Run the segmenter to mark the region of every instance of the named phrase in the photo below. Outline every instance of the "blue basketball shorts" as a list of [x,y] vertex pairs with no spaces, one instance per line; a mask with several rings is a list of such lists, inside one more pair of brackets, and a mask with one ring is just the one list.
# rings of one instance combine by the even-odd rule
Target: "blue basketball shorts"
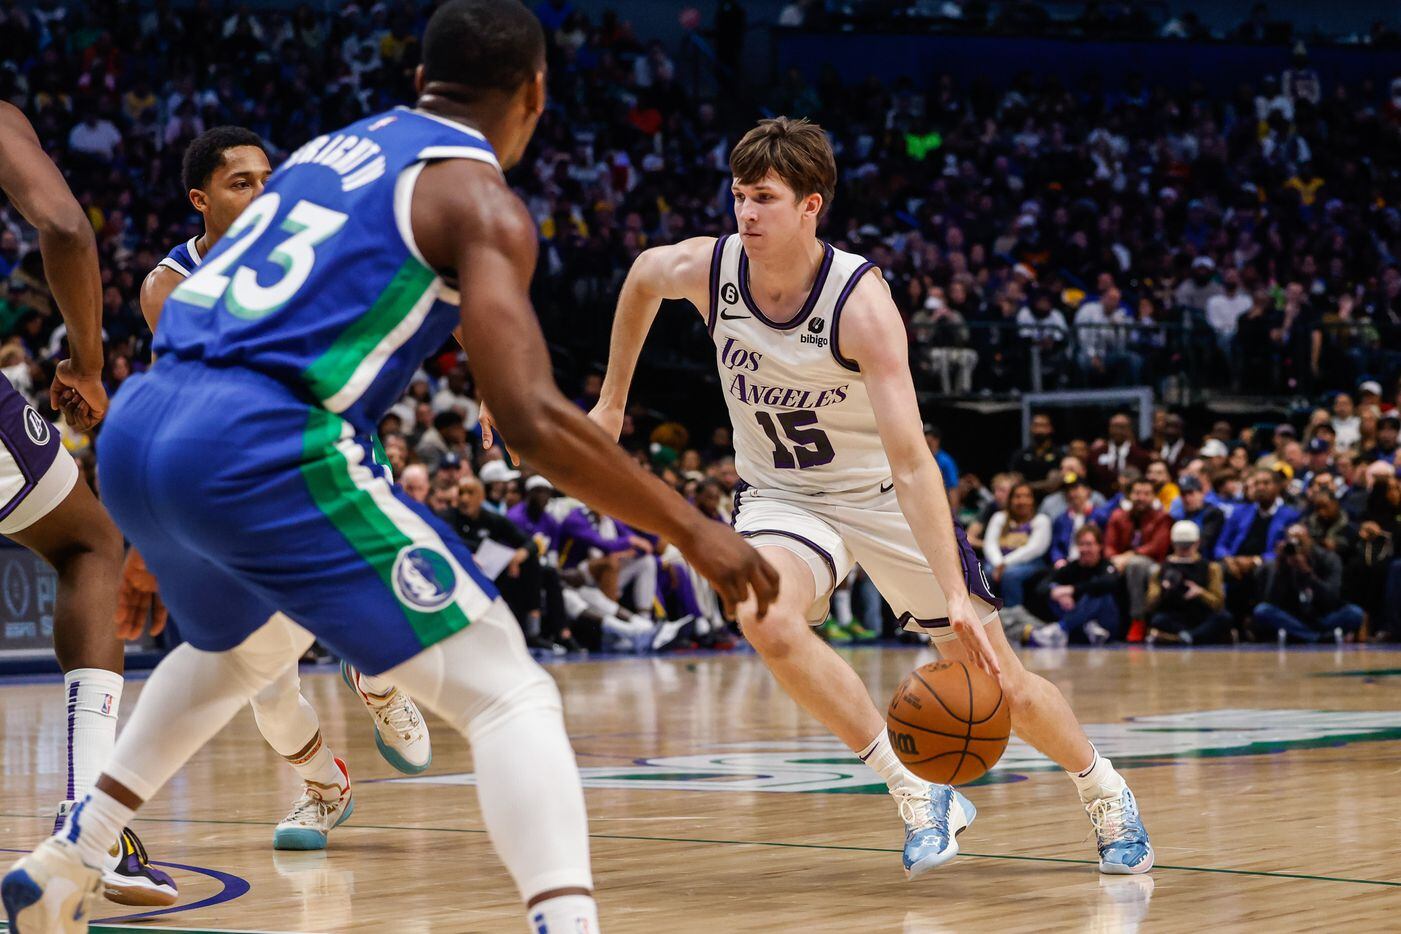
[[344,658],[369,674],[379,674],[460,630],[484,613],[498,594],[460,539],[428,510],[392,485],[384,468],[373,461],[373,441],[337,415],[300,400],[291,389],[263,374],[240,368],[215,368],[165,357],[149,373],[129,379],[115,399],[98,442],[102,496],[118,525],[148,562],[183,636],[197,648],[218,652],[235,647],[280,610]]

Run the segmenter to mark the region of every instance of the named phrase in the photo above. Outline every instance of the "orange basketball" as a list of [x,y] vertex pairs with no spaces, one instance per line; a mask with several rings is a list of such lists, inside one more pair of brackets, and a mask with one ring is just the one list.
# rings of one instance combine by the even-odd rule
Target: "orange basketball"
[[954,785],[968,783],[982,776],[1001,758],[1010,736],[1010,712],[998,683],[981,670],[958,661],[940,661],[921,666],[905,678],[894,695],[887,713],[888,736],[897,756],[910,771],[926,781]]

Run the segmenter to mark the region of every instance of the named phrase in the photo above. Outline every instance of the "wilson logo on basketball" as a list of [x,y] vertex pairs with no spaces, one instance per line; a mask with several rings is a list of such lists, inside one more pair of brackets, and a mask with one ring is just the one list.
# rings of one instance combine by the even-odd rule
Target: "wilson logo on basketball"
[[892,746],[897,753],[903,753],[909,755],[917,754],[917,748],[915,740],[912,735],[904,733],[897,733],[893,731],[888,731]]

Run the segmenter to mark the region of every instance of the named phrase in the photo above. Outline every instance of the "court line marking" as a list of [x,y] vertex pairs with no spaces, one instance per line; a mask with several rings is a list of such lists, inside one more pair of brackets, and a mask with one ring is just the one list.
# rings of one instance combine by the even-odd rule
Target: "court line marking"
[[[218,870],[165,861],[152,860],[150,864],[181,870],[208,877],[219,883],[222,887],[218,892],[194,902],[117,915],[96,919],[91,923],[99,924],[142,920],[215,906],[236,900],[251,890],[251,883],[239,876]],[[26,854],[31,851],[19,849],[0,849],[0,853],[5,852]]]
[[[768,847],[878,853],[901,853],[902,849],[829,844],[813,844],[777,841],[754,841],[591,833],[589,839]],[[1164,870],[1339,883],[1401,888],[1401,882],[1273,871],[1175,865],[1155,863],[1155,870]],[[982,853],[960,851],[960,856],[981,859],[1036,862],[1098,866],[1098,860],[1071,858]],[[369,830],[412,831],[486,835],[486,829],[467,829],[394,825],[346,824],[341,830]],[[142,818],[135,820],[150,823],[266,826],[266,822],[207,819]],[[30,815],[0,814],[0,817],[34,817]]]

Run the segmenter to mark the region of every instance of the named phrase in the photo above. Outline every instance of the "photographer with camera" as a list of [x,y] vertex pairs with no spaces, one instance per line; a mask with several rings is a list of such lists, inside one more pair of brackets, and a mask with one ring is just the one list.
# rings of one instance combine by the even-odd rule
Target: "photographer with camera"
[[1149,582],[1147,597],[1149,632],[1146,641],[1150,643],[1180,643],[1188,646],[1216,641],[1231,628],[1231,617],[1223,611],[1225,601],[1224,576],[1220,564],[1203,556],[1201,550],[1202,529],[1195,522],[1185,519],[1176,522],[1171,529],[1172,552],[1161,565],[1154,569]]
[[1339,644],[1360,630],[1364,617],[1362,608],[1341,599],[1342,563],[1336,554],[1315,544],[1305,523],[1290,524],[1277,546],[1276,560],[1265,565],[1261,589],[1265,600],[1254,608],[1254,628],[1261,634],[1275,633],[1282,647],[1291,639],[1313,644],[1330,635]]

